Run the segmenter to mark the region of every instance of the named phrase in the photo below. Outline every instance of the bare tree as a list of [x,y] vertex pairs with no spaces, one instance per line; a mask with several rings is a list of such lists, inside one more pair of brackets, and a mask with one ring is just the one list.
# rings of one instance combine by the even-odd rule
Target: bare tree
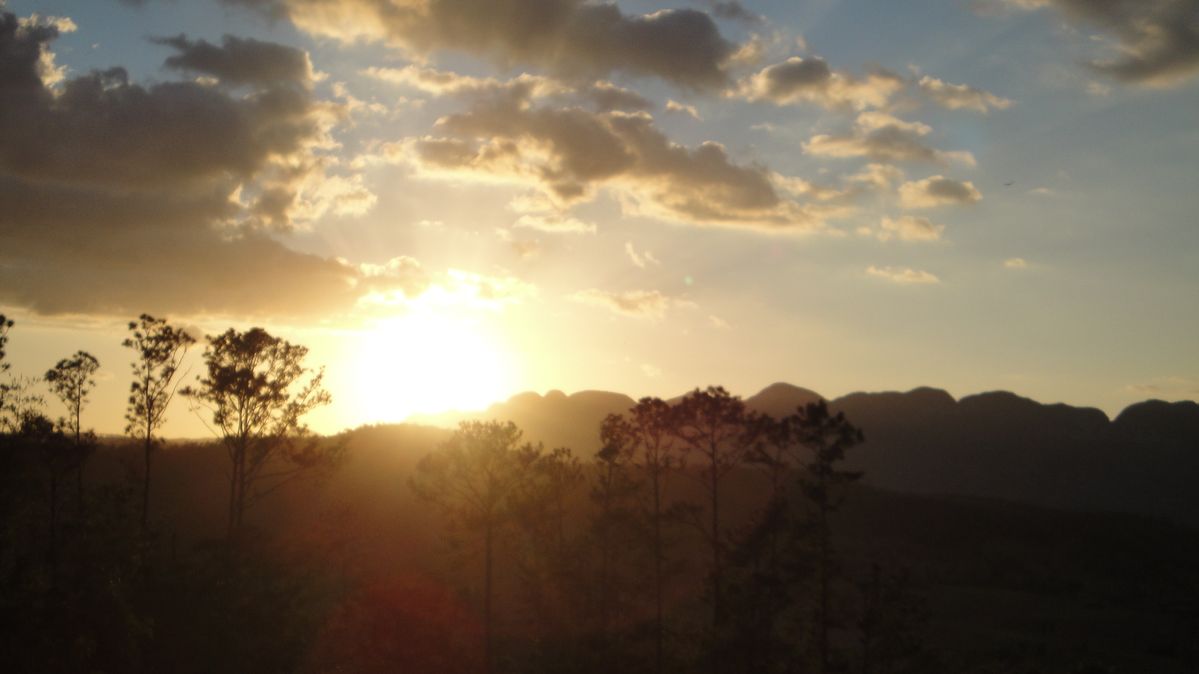
[[197,378],[197,386],[183,389],[182,394],[210,410],[214,431],[223,442],[230,460],[230,482],[227,532],[231,539],[242,525],[245,512],[260,500],[294,479],[334,467],[342,455],[343,446],[322,443],[311,435],[302,419],[312,410],[331,403],[331,396],[322,386],[323,370],[311,371],[303,365],[308,349],[271,335],[260,327],[242,332],[230,329],[220,335],[210,336],[203,357],[207,373]]
[[483,545],[483,575],[484,657],[486,671],[491,671],[494,654],[494,627],[493,604],[494,556],[497,539],[511,522],[518,504],[523,483],[536,477],[534,467],[542,455],[541,448],[522,441],[522,433],[514,423],[467,421],[461,423],[456,431],[437,451],[426,456],[418,464],[410,485],[419,497],[438,506],[454,525],[479,536]]
[[139,319],[128,324],[131,336],[123,341],[123,345],[135,351],[132,366],[133,376],[126,413],[126,434],[142,443],[144,458],[141,513],[142,530],[147,529],[151,481],[152,457],[156,442],[156,434],[166,420],[165,413],[179,383],[179,368],[188,349],[196,340],[184,331],[150,315],[142,314]]
[[76,504],[78,512],[82,513],[83,493],[83,475],[86,459],[95,448],[94,435],[84,436],[81,423],[81,414],[96,383],[94,377],[100,366],[98,359],[84,351],[78,351],[71,357],[60,360],[54,367],[47,371],[44,377],[52,393],[59,398],[68,412],[63,424],[67,434],[73,437],[76,480]]

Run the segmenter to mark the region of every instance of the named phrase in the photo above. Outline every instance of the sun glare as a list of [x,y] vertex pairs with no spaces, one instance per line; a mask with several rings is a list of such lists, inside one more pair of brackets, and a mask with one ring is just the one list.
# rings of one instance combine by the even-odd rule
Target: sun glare
[[511,359],[506,356],[499,340],[482,322],[430,311],[415,313],[378,322],[360,336],[354,355],[356,378],[354,395],[358,398],[356,412],[363,415],[362,422],[400,421],[413,414],[482,409],[510,392],[511,374]]

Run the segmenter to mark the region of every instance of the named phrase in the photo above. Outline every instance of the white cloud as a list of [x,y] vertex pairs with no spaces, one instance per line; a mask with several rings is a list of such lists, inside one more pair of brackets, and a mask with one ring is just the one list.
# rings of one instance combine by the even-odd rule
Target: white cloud
[[696,107],[692,105],[680,103],[672,99],[668,99],[665,106],[665,109],[670,112],[676,112],[685,114],[696,120],[700,120],[701,117]]
[[963,109],[985,113],[992,109],[1005,109],[1013,105],[1012,101],[978,88],[962,84],[953,84],[925,75],[917,83],[918,90],[927,97],[943,107],[954,110]]
[[940,283],[940,279],[935,275],[929,272],[905,267],[896,267],[888,266],[884,267],[870,266],[865,272],[870,275],[898,285],[927,285]]
[[617,313],[629,316],[656,319],[661,319],[672,307],[692,307],[695,305],[688,301],[670,297],[656,290],[634,290],[622,292],[611,292],[594,289],[587,289],[576,293],[571,296],[573,300],[583,303],[606,308]]
[[944,230],[944,225],[932,223],[928,218],[918,216],[905,215],[895,218],[883,217],[880,225],[880,229],[877,235],[879,239],[885,241],[896,238],[902,241],[936,241],[940,239]]

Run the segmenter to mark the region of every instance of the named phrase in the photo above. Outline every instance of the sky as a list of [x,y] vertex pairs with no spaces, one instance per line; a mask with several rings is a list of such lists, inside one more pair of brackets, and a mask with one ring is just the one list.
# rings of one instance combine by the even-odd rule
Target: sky
[[[84,424],[119,433],[130,376],[125,324],[143,312],[166,318],[199,336],[258,326],[309,348],[308,365],[322,368],[334,402],[310,417],[322,432],[450,409],[475,409],[522,391],[599,389],[665,397],[714,383],[746,396],[784,380],[826,395],[935,386],[958,396],[1003,388],[1041,401],[1098,407],[1113,416],[1135,400],[1199,398],[1199,0],[781,0],[777,2],[514,0],[0,0],[0,311],[16,321],[7,350],[14,372],[34,377],[79,348],[97,355],[103,369]],[[167,436],[204,436],[202,417],[177,400],[168,416]],[[187,355],[188,381],[200,373],[202,342]]]

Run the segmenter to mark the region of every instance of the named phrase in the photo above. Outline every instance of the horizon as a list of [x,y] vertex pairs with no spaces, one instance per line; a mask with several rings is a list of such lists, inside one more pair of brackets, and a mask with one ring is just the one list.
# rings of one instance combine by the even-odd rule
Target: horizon
[[[0,312],[16,320],[7,349],[14,373],[35,377],[80,348],[100,358],[100,380],[83,422],[103,433],[119,432],[129,382],[125,324],[144,311],[202,335],[257,326],[311,350],[305,365],[324,368],[333,403],[308,417],[319,432],[489,406],[524,391],[599,390],[668,397],[711,382],[748,397],[771,381],[797,382],[826,396],[933,386],[960,397],[995,390],[1102,411],[1110,418],[1139,400],[1199,400],[1199,322],[1195,174],[1199,143],[1191,110],[1199,109],[1199,49],[1168,31],[1177,3],[1092,5],[1061,0],[951,0],[921,3],[661,0],[559,1],[554,17],[518,0],[508,20],[478,0],[379,14],[389,2],[284,0],[156,1],[0,0],[4,138],[0,140]],[[168,413],[167,437],[202,437],[201,420],[177,400]],[[609,32],[582,30],[599,12],[610,12]],[[188,354],[189,383],[199,371],[202,341]]]

